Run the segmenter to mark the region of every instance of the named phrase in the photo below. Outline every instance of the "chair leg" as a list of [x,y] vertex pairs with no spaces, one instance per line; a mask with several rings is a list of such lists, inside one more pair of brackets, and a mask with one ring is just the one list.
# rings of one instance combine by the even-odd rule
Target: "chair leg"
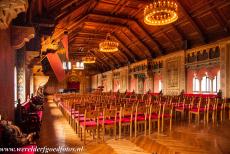
[[132,137],[132,123],[131,121],[130,128],[130,140]]
[[135,122],[134,126],[135,128],[135,133],[134,131],[135,135],[134,133],[135,138],[137,135],[137,122]]
[[158,119],[158,135],[160,132],[160,119]]
[[172,118],[170,118],[170,133],[172,129]]
[[221,110],[220,113],[220,120],[222,124],[223,118],[223,110]]
[[144,128],[145,126],[144,130],[145,128],[144,132],[145,130],[144,135],[146,136],[147,123],[145,120],[145,122],[144,126],[145,124]]
[[119,123],[119,139],[121,139],[121,123]]
[[162,122],[161,131],[162,133],[164,129],[164,118],[162,118]]
[[86,130],[84,126],[84,144],[86,144]]
[[151,126],[152,128],[151,124],[151,120],[149,120],[149,136],[151,133]]
[[103,135],[102,133],[103,137],[102,139],[104,143],[105,130],[105,127],[103,125],[102,127],[102,131]]
[[189,113],[189,125],[191,122],[191,113],[189,111],[188,115]]
[[114,138],[116,141],[116,125],[115,123],[114,130]]

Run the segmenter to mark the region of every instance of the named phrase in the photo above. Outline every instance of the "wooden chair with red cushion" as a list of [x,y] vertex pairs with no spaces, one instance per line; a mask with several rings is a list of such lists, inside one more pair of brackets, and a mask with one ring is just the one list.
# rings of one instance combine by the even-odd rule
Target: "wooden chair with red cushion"
[[104,140],[105,132],[107,128],[111,129],[112,127],[113,131],[114,139],[116,139],[116,134],[117,118],[117,111],[116,107],[115,109],[110,109],[104,108],[103,114],[103,118],[101,119],[99,119],[99,125],[101,129],[102,127],[102,132],[103,136],[102,138],[104,142]]
[[137,130],[138,126],[145,124],[144,125],[144,133],[146,136],[147,126],[147,121],[148,107],[143,103],[139,103],[137,106],[136,104],[135,115],[134,125],[135,129],[135,137],[137,136],[138,128]]
[[169,121],[169,127],[171,132],[172,126],[172,122],[173,114],[172,113],[173,109],[173,105],[171,104],[163,104],[163,106],[161,114],[162,126],[161,127],[161,131],[162,133],[164,129],[164,125],[165,121]]
[[211,113],[211,115],[213,124],[215,121],[215,120],[216,107],[217,107],[216,99],[210,98],[208,100],[206,114],[206,120],[208,124],[209,122],[209,118]]
[[132,127],[134,119],[133,108],[134,107],[127,106],[125,107],[121,107],[120,109],[118,121],[119,121],[119,139],[121,138],[122,128],[124,126],[129,126],[130,136],[131,139],[132,135]]
[[148,114],[149,124],[149,136],[151,133],[152,127],[152,123],[154,127],[154,123],[158,122],[157,123],[157,129],[159,134],[160,130],[160,125],[161,109],[161,104],[151,104],[150,109]]
[[98,118],[99,116],[99,112],[96,110],[85,110],[84,119],[83,121],[80,121],[80,136],[82,141],[83,135],[84,132],[84,145],[86,142],[86,132],[89,131],[93,133],[93,140],[95,137],[95,133],[96,135],[96,139],[98,142],[99,134],[98,136],[99,132],[99,122]]
[[194,116],[198,118],[197,119],[198,125],[200,121],[200,116],[202,113],[204,118],[204,122],[205,124],[206,115],[205,117],[206,113],[206,109],[207,109],[206,103],[201,97],[198,102],[199,103],[193,102],[193,104],[191,104],[191,106],[189,110],[189,123],[190,123],[192,119],[192,115],[196,115]]

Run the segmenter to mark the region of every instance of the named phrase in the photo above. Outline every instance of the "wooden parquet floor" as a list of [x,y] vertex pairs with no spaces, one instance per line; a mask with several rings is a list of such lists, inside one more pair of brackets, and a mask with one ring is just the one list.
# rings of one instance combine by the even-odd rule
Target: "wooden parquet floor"
[[[40,136],[40,139],[37,144],[41,147],[61,147],[59,146],[68,147],[83,147],[83,152],[76,152],[74,153],[93,154],[230,154],[230,120],[225,120],[222,124],[213,126],[212,124],[206,125],[200,124],[199,126],[194,124],[182,124],[178,123],[173,125],[173,130],[170,132],[164,132],[164,134],[160,134],[154,133],[149,136],[140,135],[136,138],[131,139],[125,138],[118,140],[116,140],[111,137],[107,136],[104,143],[98,143],[92,140],[92,137],[88,136],[86,145],[83,145],[83,143],[70,126],[67,121],[63,116],[61,112],[51,98],[45,106],[44,114]],[[61,152],[64,154],[72,152]]]

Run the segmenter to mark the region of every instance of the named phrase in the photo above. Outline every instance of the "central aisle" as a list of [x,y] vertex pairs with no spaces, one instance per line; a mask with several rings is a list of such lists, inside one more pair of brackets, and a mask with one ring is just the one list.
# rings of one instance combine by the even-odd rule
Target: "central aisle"
[[97,143],[93,141],[92,142],[92,138],[88,139],[87,144],[84,146],[80,139],[70,126],[55,103],[53,102],[52,97],[48,97],[48,103],[45,104],[44,109],[44,113],[39,142],[39,147],[46,147],[55,148],[60,146],[74,148],[72,147],[77,147],[81,148],[83,145],[84,152],[76,152],[74,153],[95,154],[147,154],[151,154],[146,152],[141,148],[137,147],[135,144],[130,141],[125,139],[121,140],[108,140],[104,143]]

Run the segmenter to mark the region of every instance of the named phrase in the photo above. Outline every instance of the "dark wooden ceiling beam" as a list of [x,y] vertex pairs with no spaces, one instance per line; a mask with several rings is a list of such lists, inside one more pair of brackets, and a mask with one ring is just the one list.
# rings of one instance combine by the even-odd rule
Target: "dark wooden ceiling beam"
[[[119,25],[114,23],[110,23],[104,22],[95,21],[89,20],[91,21],[85,21],[86,25],[87,23],[90,24],[94,24],[92,25],[98,24],[99,26],[104,25],[102,26],[113,27],[110,29],[113,29],[113,31],[118,31],[122,32],[122,29],[126,29],[131,33],[127,27],[123,25]],[[137,49],[141,50],[143,49],[139,49],[137,45],[136,48],[137,46]],[[111,33],[113,33],[112,31]],[[140,41],[139,43],[141,43]],[[138,42],[138,39],[137,40]]]
[[[109,64],[110,65],[112,69],[116,68],[116,64],[117,65],[115,61],[114,63],[114,60],[108,57],[102,53],[94,50],[95,51],[93,51],[95,56],[98,55],[97,58],[99,55],[104,57],[108,59],[109,60],[104,60],[102,61],[106,64]],[[98,53],[95,53],[96,52]],[[112,64],[111,65],[111,63],[112,63]]]
[[127,53],[131,58],[134,62],[135,61],[140,60],[139,56],[134,53],[136,52],[132,52],[132,49],[131,49],[118,37],[116,33],[113,33],[113,34],[118,42],[120,43],[118,44],[122,46],[121,47],[125,49],[126,52],[127,50]]
[[[121,24],[109,22],[96,21],[90,20],[85,22],[88,23],[105,25],[109,27],[113,27],[118,29],[118,30],[122,32],[124,28],[125,29],[129,32],[130,32],[130,34],[134,36],[139,43],[143,45],[142,46],[145,48],[145,52],[146,58],[151,58],[151,52],[149,51],[149,47],[142,41],[134,31],[129,28],[127,24]],[[136,47],[140,49],[139,50],[144,50],[139,48],[139,46],[138,46]]]
[[180,0],[178,0],[178,4],[177,2],[178,5],[180,10],[182,11],[186,18],[187,18],[194,28],[198,33],[200,37],[202,42],[205,43],[209,42],[208,41],[206,37],[205,36],[205,35],[199,27],[198,25],[192,18],[189,14],[188,12],[183,5],[183,2]]
[[153,43],[157,47],[158,51],[157,51],[159,55],[161,55],[165,52],[163,48],[159,42],[147,31],[144,27],[136,18],[132,18],[127,16],[123,16],[119,15],[120,16],[111,15],[100,12],[96,11],[98,12],[93,12],[90,14],[88,15],[91,16],[89,15],[100,16],[105,18],[109,18],[111,20],[115,19],[118,20],[116,19],[121,20],[127,20],[127,22],[134,22],[145,34],[145,36],[146,34],[148,38],[150,38]]
[[89,50],[90,54],[91,53],[96,57],[97,57],[97,60],[95,61],[97,61],[104,65],[110,69],[113,69],[113,65],[109,65],[111,64],[106,62],[98,56],[96,56],[98,55],[93,52],[94,51]]
[[164,54],[165,52],[165,51],[162,46],[156,39],[156,38],[153,37],[144,27],[137,19],[134,19],[135,22],[138,26],[139,27],[144,31],[147,36],[151,39],[156,46],[158,50],[157,52],[159,55],[160,56]]
[[[54,13],[56,14],[56,21],[59,22],[61,20],[65,20],[67,19],[73,14],[77,11],[81,9],[88,8],[87,6],[86,8],[86,6],[91,4],[95,2],[94,0],[82,0],[79,2],[74,3],[75,5],[76,6],[72,5],[71,5],[64,10],[63,9],[61,13],[59,12]],[[57,10],[57,11],[61,11],[59,10],[61,9]]]
[[137,38],[140,43],[141,41],[141,43],[146,49],[145,51],[144,49],[145,55],[147,55],[146,59],[147,58],[152,58],[156,55],[153,56],[154,51],[152,51],[152,50],[147,43],[146,43],[137,35],[135,31],[133,31],[131,27],[128,27],[128,30]]
[[[87,36],[83,37],[75,37],[75,39],[79,39],[77,38],[81,39],[90,38],[91,36],[95,37],[93,36],[98,36],[94,38],[93,38],[97,45],[98,48],[100,42],[104,40],[106,37],[106,33],[107,35],[106,31],[105,33],[100,31],[99,33],[92,32],[88,31],[84,31],[84,30],[78,33],[79,35],[83,34]],[[130,56],[123,52],[119,51],[117,52],[115,53],[117,53],[121,56],[128,61],[133,61],[129,58],[131,58]],[[88,44],[83,44],[83,46],[85,46]],[[99,39],[98,37],[99,35],[100,37]],[[72,44],[74,44],[73,42]]]
[[230,33],[230,25],[226,22],[228,21],[224,21],[224,20],[216,9],[215,8],[211,10],[211,11],[213,15],[221,26],[223,27],[224,31],[228,33],[229,35]]

